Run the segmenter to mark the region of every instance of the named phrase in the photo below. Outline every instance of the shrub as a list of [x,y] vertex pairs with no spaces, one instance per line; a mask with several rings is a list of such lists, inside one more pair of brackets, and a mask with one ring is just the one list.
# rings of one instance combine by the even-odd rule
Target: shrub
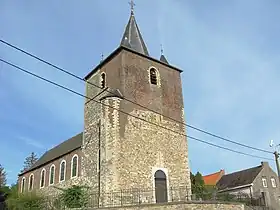
[[44,209],[44,207],[45,201],[43,197],[38,195],[34,193],[26,193],[22,194],[13,194],[9,196],[6,202],[9,210],[37,210]]
[[61,194],[61,199],[65,206],[69,208],[80,208],[85,207],[88,201],[88,195],[86,191],[85,192],[85,187],[81,186],[75,186],[75,185],[67,189],[64,189],[62,195]]

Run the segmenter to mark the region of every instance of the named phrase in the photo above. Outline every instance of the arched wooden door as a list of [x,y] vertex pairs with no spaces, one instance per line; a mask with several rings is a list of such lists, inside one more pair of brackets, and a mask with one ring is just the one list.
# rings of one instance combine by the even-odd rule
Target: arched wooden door
[[168,201],[167,196],[167,186],[166,177],[165,173],[161,170],[157,170],[154,176],[155,180],[155,191],[156,203],[161,203],[166,202]]

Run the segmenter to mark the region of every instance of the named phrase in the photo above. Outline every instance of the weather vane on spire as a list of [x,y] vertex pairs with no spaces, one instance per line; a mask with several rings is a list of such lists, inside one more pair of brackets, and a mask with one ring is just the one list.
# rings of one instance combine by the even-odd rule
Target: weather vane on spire
[[131,9],[131,14],[134,14],[134,7],[135,5],[134,0],[132,0],[129,2]]

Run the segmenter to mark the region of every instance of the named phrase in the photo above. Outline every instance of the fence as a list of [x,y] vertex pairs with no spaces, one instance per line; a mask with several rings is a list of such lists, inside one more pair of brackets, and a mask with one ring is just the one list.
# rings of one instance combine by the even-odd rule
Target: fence
[[185,187],[180,187],[176,188],[172,187],[171,188],[159,191],[158,190],[144,189],[131,189],[118,191],[107,193],[100,194],[94,193],[88,193],[86,198],[78,199],[70,204],[63,204],[59,201],[63,200],[58,198],[54,199],[55,198],[48,199],[48,205],[51,206],[63,205],[68,207],[86,207],[90,208],[111,207],[129,206],[147,204],[163,203],[172,202],[197,201],[204,202],[202,201],[221,202],[231,202],[242,203],[248,206],[263,206],[262,199],[260,198],[253,198],[249,196],[251,195],[241,193],[237,194],[219,193],[215,192],[194,194],[190,194],[190,190]]
[[220,193],[214,192],[206,193],[190,194],[190,190],[185,187],[180,187],[176,188],[172,187],[168,189],[155,190],[145,189],[132,189],[100,194],[87,192],[78,195],[78,194],[74,197],[49,197],[42,200],[40,199],[36,201],[27,201],[30,203],[19,203],[11,210],[39,209],[52,210],[56,210],[87,207],[88,208],[113,207],[128,206],[159,203],[174,202],[194,201],[198,201],[203,202],[203,201],[222,202],[235,202],[242,203],[248,206],[263,206],[262,199],[260,198],[253,198],[249,195],[240,193],[236,194]]

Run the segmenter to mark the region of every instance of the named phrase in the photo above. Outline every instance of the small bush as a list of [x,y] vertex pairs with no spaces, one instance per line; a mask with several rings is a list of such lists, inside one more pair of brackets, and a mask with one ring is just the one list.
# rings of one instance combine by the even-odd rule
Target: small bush
[[62,201],[66,207],[71,208],[80,208],[85,207],[88,201],[88,195],[84,188],[86,187],[79,186],[75,186],[75,185],[67,189],[63,190],[63,192],[61,196]]
[[22,194],[14,195],[9,196],[9,197],[6,202],[9,210],[39,210],[44,209],[44,202],[45,204],[44,198],[34,193],[26,193]]

